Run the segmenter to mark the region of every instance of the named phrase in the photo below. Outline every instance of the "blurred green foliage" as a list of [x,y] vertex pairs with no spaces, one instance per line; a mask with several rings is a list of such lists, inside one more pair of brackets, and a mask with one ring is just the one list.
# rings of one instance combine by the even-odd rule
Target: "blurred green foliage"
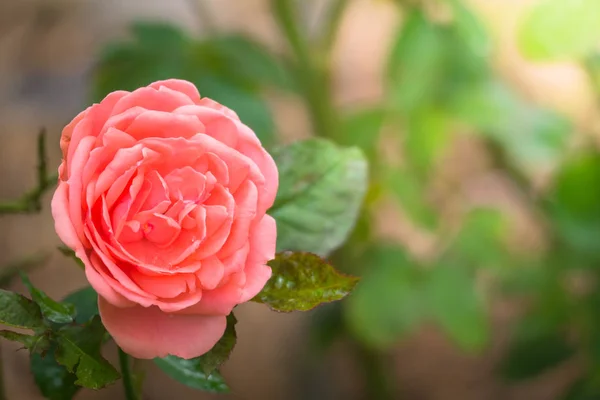
[[[567,144],[574,131],[572,122],[555,112],[530,103],[496,73],[490,62],[494,44],[485,27],[463,0],[446,1],[451,18],[438,20],[417,2],[398,1],[398,11],[404,15],[389,52],[383,86],[387,90],[380,102],[364,108],[342,109],[334,105],[331,93],[330,51],[348,0],[332,0],[317,32],[309,36],[299,17],[298,3],[292,0],[272,0],[272,12],[289,49],[283,54],[274,54],[252,39],[243,36],[217,33],[201,39],[193,38],[171,26],[144,22],[132,26],[132,39],[109,46],[101,56],[95,77],[94,98],[98,99],[113,89],[133,89],[158,79],[181,78],[194,82],[203,94],[233,108],[269,148],[278,137],[265,95],[267,89],[299,96],[308,112],[314,135],[361,148],[369,158],[371,183],[360,219],[349,242],[330,256],[335,266],[364,277],[356,291],[341,307],[334,305],[317,309],[312,333],[323,350],[338,337],[350,337],[355,346],[381,353],[417,330],[425,323],[433,323],[462,350],[476,352],[486,349],[494,332],[490,311],[496,299],[509,298],[517,302],[520,312],[513,322],[510,348],[496,370],[506,381],[519,381],[537,376],[577,356],[585,360],[586,370],[565,396],[565,400],[600,399],[600,293],[597,289],[600,261],[600,152],[592,145],[568,150]],[[445,159],[463,138],[478,143],[489,159],[494,172],[502,175],[517,189],[543,233],[544,246],[522,253],[507,246],[515,226],[500,209],[470,206],[465,200],[458,220],[449,220],[443,212],[444,199],[433,201],[431,193],[447,163]],[[559,59],[581,61],[600,97],[600,55],[594,53],[600,33],[600,2],[593,0],[572,1],[544,0],[530,12],[519,29],[519,43],[524,54],[538,60]],[[394,200],[412,227],[431,238],[435,246],[429,255],[417,256],[401,243],[383,243],[376,233],[375,222],[381,199]],[[541,190],[533,183],[537,173],[553,170],[549,185]],[[315,251],[325,254],[337,246],[317,242]],[[348,162],[342,154],[333,154],[322,163]],[[453,185],[444,196],[462,196],[460,183]],[[387,392],[371,387],[372,398],[385,398]],[[391,160],[380,151],[383,146],[402,161]],[[574,278],[586,283],[585,288],[571,288]],[[366,373],[367,384],[377,385],[382,382]],[[318,224],[331,223],[326,209]],[[293,225],[302,233],[304,217]],[[336,230],[332,228],[332,241],[336,243]],[[346,230],[342,219],[335,223]],[[331,218],[344,213],[334,210]]]

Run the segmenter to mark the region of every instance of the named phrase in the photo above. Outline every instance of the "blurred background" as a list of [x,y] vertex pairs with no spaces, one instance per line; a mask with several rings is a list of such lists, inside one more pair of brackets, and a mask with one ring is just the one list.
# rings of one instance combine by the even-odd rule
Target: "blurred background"
[[[0,0],[0,198],[10,201],[35,186],[36,135],[41,127],[47,128],[51,169],[58,167],[60,130],[82,109],[114,89],[132,89],[166,77],[193,81],[202,93],[234,109],[268,147],[317,135],[364,150],[370,160],[371,186],[359,221],[350,240],[329,258],[338,269],[364,277],[356,292],[344,301],[307,313],[277,314],[256,303],[239,307],[238,344],[223,372],[233,390],[222,399],[600,400],[600,245],[600,0]],[[56,299],[86,285],[83,273],[55,249],[60,243],[54,231],[47,192],[39,215],[1,215],[0,271],[29,267],[32,282]],[[8,399],[42,399],[29,370],[28,355],[10,342],[1,342]],[[148,362],[144,399],[209,399],[217,396],[196,392],[169,379]],[[120,384],[99,392],[81,391],[76,399],[123,399]],[[106,357],[115,361],[115,348],[107,346]],[[23,290],[19,283],[10,283],[10,289]]]

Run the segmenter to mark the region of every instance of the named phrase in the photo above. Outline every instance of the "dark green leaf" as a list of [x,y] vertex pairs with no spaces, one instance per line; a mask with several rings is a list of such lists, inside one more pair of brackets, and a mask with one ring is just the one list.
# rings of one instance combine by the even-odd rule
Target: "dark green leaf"
[[0,323],[14,327],[28,329],[44,329],[45,326],[39,306],[29,299],[19,294],[12,292],[0,289]]
[[33,354],[30,360],[31,371],[37,385],[44,397],[50,400],[71,400],[81,388],[75,384],[77,377],[73,374],[69,373],[65,367],[57,363],[55,357],[55,349],[54,345],[45,357],[38,354]]
[[63,303],[73,304],[75,306],[76,312],[75,322],[79,324],[83,324],[99,313],[98,308],[98,296],[94,289],[90,286],[76,291],[64,298]]
[[115,90],[133,90],[157,80],[173,78],[182,78],[189,40],[178,28],[166,24],[156,23],[137,23],[132,28],[133,38],[131,42],[116,43],[108,46],[100,56],[95,75],[94,100],[99,101],[106,95]]
[[525,55],[535,60],[566,60],[570,58],[583,58],[598,47],[600,34],[600,3],[596,0],[579,0],[575,1],[553,0],[544,0],[526,17],[519,33],[519,40],[520,46]]
[[364,275],[354,294],[350,296],[346,304],[346,318],[353,333],[362,341],[372,346],[383,348],[388,347],[415,328],[424,316],[423,277],[419,270],[419,266],[409,260],[402,249],[395,247],[377,247],[368,252],[362,261]]
[[[220,36],[210,39],[204,43],[211,46],[214,51],[218,53],[223,59],[227,74],[236,74],[230,79],[237,79],[241,76],[251,83],[265,85],[287,90],[292,90],[294,86],[293,80],[289,72],[280,61],[263,46],[259,43],[243,36],[234,35],[230,36]],[[243,69],[238,67],[243,65]]]
[[55,323],[64,324],[72,322],[75,314],[75,306],[68,304],[62,304],[53,300],[42,291],[34,287],[26,276],[22,274],[22,281],[29,291],[33,299],[39,306],[43,316],[47,319]]
[[585,378],[579,379],[573,383],[564,396],[559,400],[596,400],[600,399],[600,388],[597,382],[592,378],[589,377]]
[[197,86],[202,96],[211,98],[234,110],[243,122],[255,131],[264,146],[271,146],[274,142],[274,125],[270,111],[266,103],[260,96],[259,88],[261,84],[269,84],[286,85],[287,76],[285,70],[258,44],[236,36],[217,37],[204,42],[197,42],[188,37],[176,27],[158,23],[138,23],[133,26],[133,41],[113,44],[101,55],[95,78],[95,100],[100,100],[108,93],[115,90],[133,90],[158,80],[177,78],[189,80]]
[[75,373],[77,376],[76,384],[93,389],[99,389],[112,383],[118,379],[120,375],[114,367],[106,360],[101,355],[100,350],[105,331],[99,316],[97,316],[83,326],[70,326],[64,327],[58,332],[57,339],[58,347],[55,353],[57,361],[71,372]]
[[273,272],[272,276],[263,289],[253,300],[254,301],[267,304],[271,309],[282,312],[301,311],[307,311],[321,304],[342,299],[352,291],[358,282],[358,278],[341,274],[317,255],[306,253],[283,252],[276,255],[275,259],[269,262]]
[[209,377],[213,372],[217,371],[220,366],[229,359],[229,357],[236,343],[237,339],[235,328],[237,321],[232,312],[227,318],[227,327],[223,336],[209,352],[197,358],[198,364],[202,369],[202,372]]
[[6,339],[11,341],[18,342],[24,345],[32,354],[37,353],[43,353],[47,351],[50,345],[48,337],[44,334],[28,335],[11,331],[5,330],[0,330],[0,336]]
[[348,236],[355,223],[367,186],[367,164],[360,150],[354,148],[342,149],[328,141],[317,139],[309,139],[276,149],[272,154],[278,167],[280,184],[276,200],[269,213],[276,219],[278,231],[277,246],[278,251],[289,250],[312,252],[324,256],[341,245]]
[[502,361],[499,367],[499,371],[502,377],[511,381],[521,381],[530,379],[556,366],[571,357],[574,353],[574,349],[566,340],[565,335],[553,330],[544,329],[533,333],[524,330],[518,331],[513,339],[508,353]]
[[181,383],[190,387],[201,390],[211,392],[221,393],[230,391],[220,373],[215,371],[208,376],[203,372],[203,368],[200,361],[197,359],[186,360],[175,356],[166,356],[168,357],[154,359],[154,361],[159,368],[172,378]]
[[487,344],[490,334],[485,304],[476,291],[474,278],[464,269],[453,266],[440,265],[434,268],[430,274],[427,289],[428,302],[431,314],[435,321],[448,336],[452,340],[462,348],[469,351],[479,351]]

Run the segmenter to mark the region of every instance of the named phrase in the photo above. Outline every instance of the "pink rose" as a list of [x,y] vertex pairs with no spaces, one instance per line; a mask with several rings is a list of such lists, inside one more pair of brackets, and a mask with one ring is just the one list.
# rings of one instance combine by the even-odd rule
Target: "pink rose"
[[272,271],[265,263],[274,257],[276,238],[276,222],[265,212],[273,204],[278,186],[278,172],[273,160],[265,150],[252,130],[241,122],[235,112],[207,98],[202,98],[193,84],[178,79],[157,82],[132,92],[118,91],[79,114],[62,132],[61,143],[63,161],[59,169],[59,184],[52,201],[52,212],[57,233],[85,264],[86,277],[99,295],[99,309],[104,325],[119,346],[134,357],[149,359],[170,354],[185,358],[193,358],[210,350],[224,334],[227,316],[236,305],[248,301],[260,291],[270,277]]

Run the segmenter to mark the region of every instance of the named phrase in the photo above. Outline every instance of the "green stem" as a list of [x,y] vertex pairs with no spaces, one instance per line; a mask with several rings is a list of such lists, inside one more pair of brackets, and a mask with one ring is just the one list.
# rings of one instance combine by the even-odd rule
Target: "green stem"
[[355,342],[355,348],[357,357],[360,362],[364,372],[365,382],[367,393],[367,398],[371,400],[392,400],[398,397],[394,395],[394,390],[392,381],[390,381],[388,371],[389,370],[383,354],[374,350],[366,348],[362,343]]
[[126,400],[139,400],[137,396],[136,392],[133,386],[133,381],[130,369],[129,362],[129,356],[119,347],[119,361],[123,383],[125,394]]
[[315,136],[330,137],[334,136],[337,130],[337,114],[332,102],[328,65],[325,61],[326,57],[315,57],[311,51],[311,45],[301,32],[294,15],[298,14],[294,12],[291,0],[271,0],[273,12],[277,22],[292,51],[295,63],[294,68],[302,95],[310,116]]
[[330,52],[336,40],[343,14],[350,0],[334,0],[328,11],[327,20],[325,23],[324,30],[322,36],[322,47],[327,54]]

